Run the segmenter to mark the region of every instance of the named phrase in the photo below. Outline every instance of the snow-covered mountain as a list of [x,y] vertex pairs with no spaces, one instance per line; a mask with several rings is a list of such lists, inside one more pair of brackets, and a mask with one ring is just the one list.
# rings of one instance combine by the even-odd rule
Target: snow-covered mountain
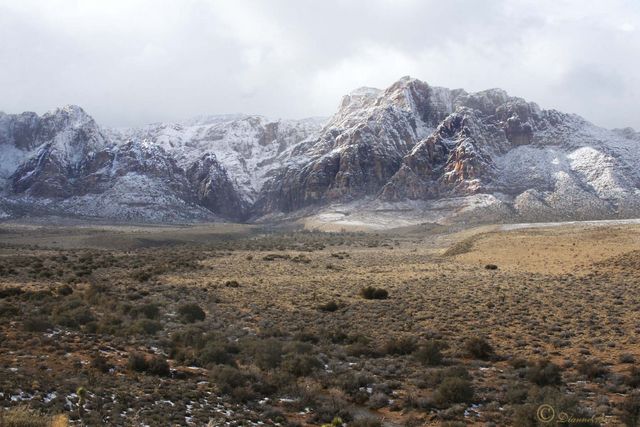
[[79,107],[69,106],[44,114],[0,115],[0,217],[55,214],[157,222],[228,220],[250,220],[287,216],[312,216],[342,220],[348,213],[352,221],[368,221],[395,211],[395,218],[411,217],[413,221],[495,221],[616,218],[640,216],[640,134],[630,128],[611,130],[600,128],[577,116],[540,108],[535,104],[494,89],[474,93],[431,86],[420,80],[404,77],[386,89],[361,88],[344,97],[335,115],[327,120],[269,120],[260,116],[236,115],[201,117],[182,123],[160,123],[134,129],[103,129]]

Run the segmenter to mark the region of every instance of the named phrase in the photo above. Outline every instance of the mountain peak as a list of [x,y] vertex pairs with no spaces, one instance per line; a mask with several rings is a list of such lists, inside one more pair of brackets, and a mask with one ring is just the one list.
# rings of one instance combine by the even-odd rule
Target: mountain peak
[[47,112],[42,116],[42,120],[52,120],[60,126],[70,126],[76,128],[92,124],[90,125],[96,124],[94,120],[84,109],[77,105],[71,104],[66,105]]
[[379,95],[379,94],[383,91],[377,88],[363,86],[359,88],[355,89],[349,93],[349,96],[364,96],[368,97],[370,96],[375,97]]
[[[186,123],[160,123],[137,129],[103,131],[81,107],[69,104],[39,116],[34,113],[0,116],[0,196],[25,204],[24,212],[33,204],[58,212],[45,202],[54,197],[72,213],[122,217],[137,212],[152,219],[172,215],[200,220],[215,215],[241,221],[248,216],[271,215],[344,203],[369,203],[373,207],[396,203],[436,207],[446,200],[464,204],[480,198],[495,220],[538,220],[569,217],[581,209],[588,218],[636,216],[640,210],[640,175],[634,167],[640,160],[640,134],[632,129],[608,130],[595,127],[582,119],[552,110],[541,110],[537,105],[496,88],[473,93],[431,85],[406,75],[383,90],[362,86],[345,96],[338,112],[323,126],[318,120],[296,121],[278,120],[252,115],[203,116]],[[101,210],[105,204],[114,207],[108,214]],[[470,213],[480,206],[466,205]]]

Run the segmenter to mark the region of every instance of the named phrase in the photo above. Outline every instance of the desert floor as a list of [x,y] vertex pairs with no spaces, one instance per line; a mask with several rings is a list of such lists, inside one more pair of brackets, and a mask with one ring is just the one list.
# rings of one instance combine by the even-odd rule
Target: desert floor
[[340,420],[349,426],[494,425],[542,425],[537,413],[541,404],[551,405],[556,416],[548,425],[557,425],[562,416],[584,419],[582,425],[634,425],[640,412],[640,396],[634,392],[640,385],[640,224],[577,224],[532,228],[484,226],[464,230],[425,225],[387,231],[330,233],[226,224],[176,227],[86,225],[52,226],[7,223],[0,225],[0,398],[6,426],[18,405],[35,417],[63,413],[76,425],[320,425]]

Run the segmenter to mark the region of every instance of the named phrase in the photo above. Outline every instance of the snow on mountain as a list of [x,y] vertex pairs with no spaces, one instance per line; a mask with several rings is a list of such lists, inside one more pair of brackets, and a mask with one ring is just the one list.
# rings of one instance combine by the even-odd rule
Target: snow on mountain
[[142,128],[110,131],[111,137],[116,141],[138,140],[152,143],[162,147],[175,158],[180,166],[186,168],[205,155],[214,154],[218,162],[222,164],[244,199],[248,202],[253,202],[271,171],[279,166],[278,157],[287,149],[303,140],[318,130],[322,119],[309,119],[296,121],[286,120],[271,121],[261,116],[230,115],[201,117],[182,124],[168,124],[162,123],[149,125]]
[[545,109],[495,88],[475,93],[432,86],[414,78],[404,77],[385,89],[360,88],[343,97],[336,112],[330,119],[274,120],[252,115],[201,116],[179,123],[158,123],[131,129],[103,129],[79,107],[67,106],[39,116],[34,113],[11,115],[0,113],[0,216],[43,214],[97,216],[127,221],[181,222],[222,220],[262,220],[312,216],[316,222],[378,224],[456,221],[474,222],[622,218],[640,215],[640,134],[630,128],[609,130],[598,127],[575,115]]

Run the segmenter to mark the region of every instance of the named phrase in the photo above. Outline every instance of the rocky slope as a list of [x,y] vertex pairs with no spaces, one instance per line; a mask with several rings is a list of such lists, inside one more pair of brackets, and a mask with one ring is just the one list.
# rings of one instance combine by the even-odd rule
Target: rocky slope
[[640,171],[635,167],[640,159],[640,135],[632,129],[605,130],[574,115],[548,110],[497,89],[474,93],[431,86],[406,76],[384,90],[361,88],[344,97],[335,115],[328,120],[271,121],[263,117],[242,115],[203,117],[179,124],[155,124],[135,129],[103,129],[79,107],[68,106],[40,116],[33,113],[14,115],[0,114],[0,217],[47,214],[93,216],[123,220],[171,222],[226,220],[240,221],[280,217],[309,216],[338,223],[404,220],[411,222],[444,221],[525,221],[632,217],[640,215]]

